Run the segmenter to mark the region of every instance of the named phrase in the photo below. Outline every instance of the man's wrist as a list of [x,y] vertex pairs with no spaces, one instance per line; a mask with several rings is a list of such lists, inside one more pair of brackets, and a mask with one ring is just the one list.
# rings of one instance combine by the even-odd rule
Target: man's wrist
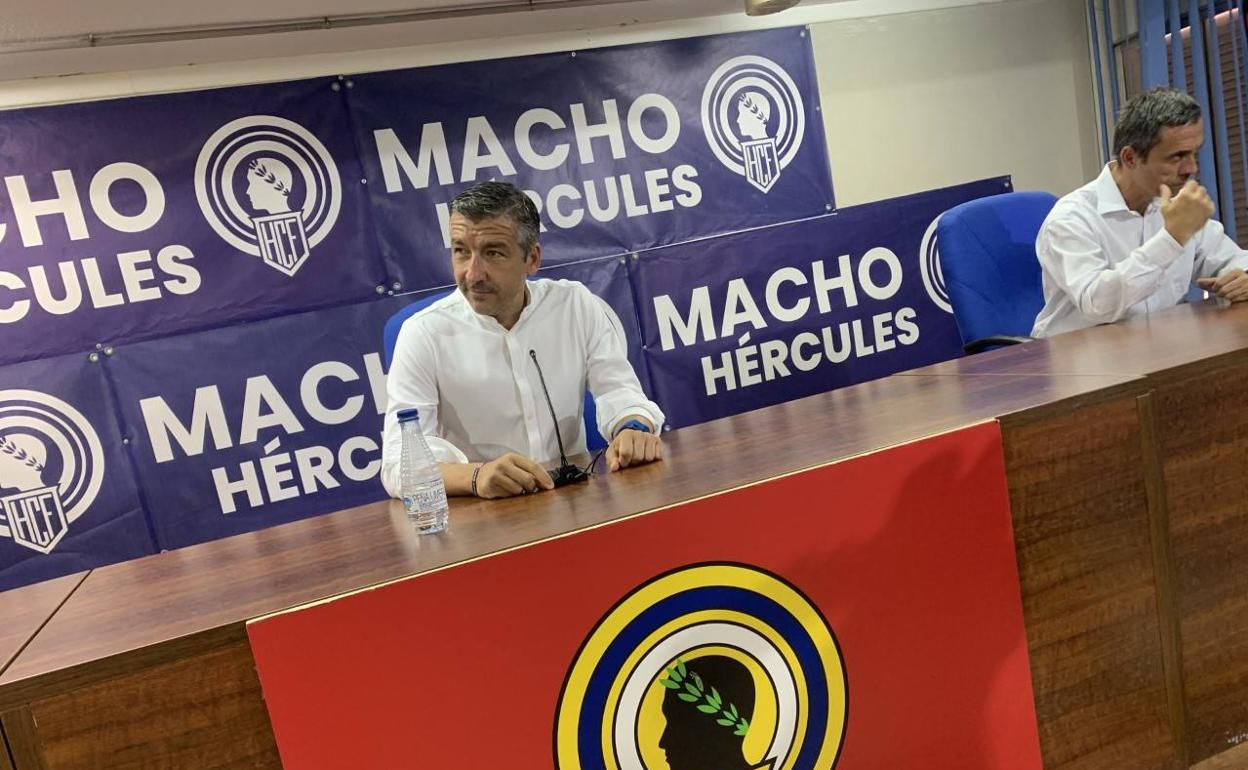
[[470,482],[470,490],[472,495],[479,497],[478,488],[478,477],[484,463],[477,463],[473,469]]
[[625,430],[634,430],[645,433],[653,433],[655,432],[652,426],[636,417],[632,417],[617,425],[612,434],[613,439]]

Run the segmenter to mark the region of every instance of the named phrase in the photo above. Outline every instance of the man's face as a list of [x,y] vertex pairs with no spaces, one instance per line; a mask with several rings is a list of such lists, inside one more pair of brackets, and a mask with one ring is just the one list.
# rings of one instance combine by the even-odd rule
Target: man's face
[[523,252],[518,241],[516,223],[509,217],[487,218],[475,221],[455,212],[450,219],[451,258],[455,282],[478,314],[492,316],[504,324],[510,316],[512,322],[524,305],[525,279],[537,271],[540,264],[540,246],[535,244],[527,255]]
[[1159,142],[1153,147],[1146,158],[1141,158],[1132,151],[1133,162],[1129,169],[1141,187],[1156,194],[1161,184],[1169,186],[1172,192],[1177,193],[1187,180],[1196,176],[1198,171],[1198,153],[1203,143],[1203,123],[1199,120],[1194,123],[1181,126],[1168,126],[1161,129]]

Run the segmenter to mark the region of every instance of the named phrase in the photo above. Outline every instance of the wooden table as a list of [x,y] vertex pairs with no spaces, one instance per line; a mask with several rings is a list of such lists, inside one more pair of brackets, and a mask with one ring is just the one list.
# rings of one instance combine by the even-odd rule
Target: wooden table
[[1248,570],[1235,568],[1234,548],[1247,533],[1236,483],[1248,455],[1241,408],[1231,402],[1248,364],[1248,309],[1179,308],[1146,320],[1090,330],[921,370],[681,430],[668,436],[665,461],[530,498],[501,501],[455,500],[448,535],[417,539],[396,507],[379,503],[95,570],[83,580],[0,676],[0,718],[18,770],[90,767],[280,767],[244,632],[247,619],[736,487],[990,420],[1001,421],[1041,736],[1047,768],[1181,768],[1223,752],[1248,726],[1242,694],[1248,670],[1248,623],[1242,611]]

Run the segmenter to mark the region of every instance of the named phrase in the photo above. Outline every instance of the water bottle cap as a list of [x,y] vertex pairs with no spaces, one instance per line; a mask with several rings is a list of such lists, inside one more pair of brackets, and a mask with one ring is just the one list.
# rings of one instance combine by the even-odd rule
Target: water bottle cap
[[397,414],[397,421],[402,422],[413,421],[418,419],[418,410],[414,408],[399,410]]

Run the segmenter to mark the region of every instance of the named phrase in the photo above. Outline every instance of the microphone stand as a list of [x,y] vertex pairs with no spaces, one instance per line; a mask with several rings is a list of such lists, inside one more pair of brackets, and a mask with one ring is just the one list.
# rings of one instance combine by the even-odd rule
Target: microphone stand
[[587,469],[583,469],[571,463],[567,458],[560,434],[557,416],[553,407],[553,403],[545,382],[543,373],[537,358],[535,350],[530,349],[529,353],[539,375],[539,379],[554,425],[561,463],[559,467],[549,472],[556,488],[570,484],[586,481],[590,475]]

